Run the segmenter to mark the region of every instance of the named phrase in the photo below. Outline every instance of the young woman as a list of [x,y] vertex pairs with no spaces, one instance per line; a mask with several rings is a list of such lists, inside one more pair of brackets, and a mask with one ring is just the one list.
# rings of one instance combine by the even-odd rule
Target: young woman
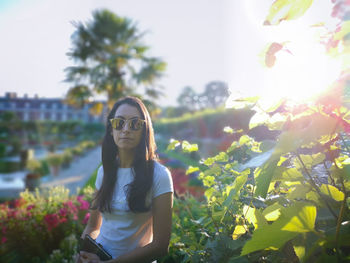
[[[168,169],[156,161],[156,147],[151,119],[147,110],[142,101],[134,97],[125,97],[116,102],[108,116],[106,131],[102,146],[102,166],[99,168],[95,185],[97,190],[91,208],[89,221],[81,237],[84,238],[87,233],[98,242],[112,255],[113,259],[105,262],[115,263],[132,262],[150,262],[167,254],[171,231],[172,218],[173,188],[171,176]],[[78,262],[100,262],[98,256],[82,251],[78,255]]]

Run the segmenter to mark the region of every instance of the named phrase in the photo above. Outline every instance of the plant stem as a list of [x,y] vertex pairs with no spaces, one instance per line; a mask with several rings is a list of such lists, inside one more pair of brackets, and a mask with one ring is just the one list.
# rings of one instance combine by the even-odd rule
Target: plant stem
[[321,199],[322,199],[329,210],[334,217],[337,222],[338,218],[337,216],[330,206],[325,198],[323,197],[321,192],[319,188],[313,179],[311,175],[307,169],[299,154],[297,154],[297,156],[305,171],[309,178],[311,186],[313,186],[316,191],[319,195]]
[[341,225],[344,212],[345,208],[346,202],[347,197],[346,190],[343,180],[341,182],[343,191],[344,193],[344,198],[342,202],[337,223],[336,232],[336,247],[338,259],[339,259],[339,243],[340,225]]
[[323,164],[326,171],[328,175],[331,180],[332,185],[335,187],[336,187],[335,181],[334,180],[326,165],[325,161],[323,161]]

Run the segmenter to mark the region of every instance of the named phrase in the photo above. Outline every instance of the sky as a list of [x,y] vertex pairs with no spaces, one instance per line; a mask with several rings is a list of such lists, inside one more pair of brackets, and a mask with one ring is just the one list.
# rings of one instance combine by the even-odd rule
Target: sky
[[[329,84],[339,72],[338,64],[324,56],[322,47],[316,43],[313,29],[308,26],[329,19],[331,11],[331,0],[315,0],[313,5],[302,18],[290,23],[283,23],[278,27],[267,27],[262,26],[272,1],[268,0],[174,0],[62,0],[58,1],[48,0],[0,0],[0,97],[7,92],[17,92],[18,96],[26,94],[31,97],[36,94],[40,97],[63,97],[71,85],[64,82],[64,68],[74,65],[66,55],[71,45],[70,38],[74,30],[72,20],[85,22],[91,19],[91,13],[97,9],[106,8],[121,16],[126,16],[137,22],[140,31],[147,31],[143,42],[151,47],[149,55],[162,58],[167,64],[165,75],[158,83],[164,87],[166,96],[159,101],[159,105],[176,105],[176,98],[185,86],[191,86],[200,94],[208,82],[217,80],[227,82],[233,95],[251,96],[263,94],[270,97],[276,97],[298,91],[305,95],[305,89],[313,91]],[[274,41],[288,42],[287,46],[293,54],[282,52],[274,68],[270,69],[262,67],[262,52],[268,43]]]

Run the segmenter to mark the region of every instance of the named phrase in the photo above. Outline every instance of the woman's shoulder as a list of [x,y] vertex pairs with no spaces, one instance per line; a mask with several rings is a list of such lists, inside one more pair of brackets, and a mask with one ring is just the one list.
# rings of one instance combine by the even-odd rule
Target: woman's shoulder
[[165,175],[170,174],[170,172],[168,168],[162,164],[157,161],[154,161],[154,175]]
[[154,166],[153,187],[153,192],[154,190],[153,198],[163,193],[169,192],[173,192],[173,186],[172,177],[170,172],[169,169],[160,163],[156,161],[154,161]]

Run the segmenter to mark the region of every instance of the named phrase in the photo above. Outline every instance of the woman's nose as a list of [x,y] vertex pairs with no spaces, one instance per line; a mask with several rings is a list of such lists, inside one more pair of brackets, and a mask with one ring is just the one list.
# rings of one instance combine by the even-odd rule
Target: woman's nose
[[130,127],[129,126],[129,121],[126,121],[122,129],[122,131],[129,131]]

